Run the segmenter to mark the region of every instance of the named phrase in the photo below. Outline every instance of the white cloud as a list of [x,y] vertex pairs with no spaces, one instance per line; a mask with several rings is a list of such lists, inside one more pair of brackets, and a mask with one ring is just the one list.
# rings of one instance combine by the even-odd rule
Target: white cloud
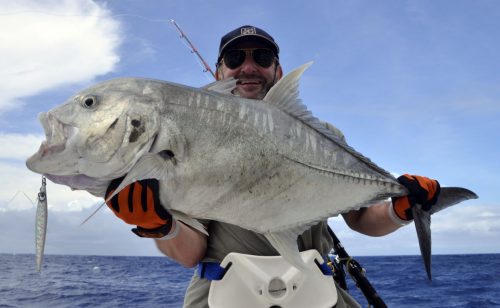
[[[25,135],[21,134],[16,134],[0,133],[0,142],[3,146],[0,149],[0,174],[7,175],[1,178],[0,183],[0,211],[17,211],[32,208],[41,184],[41,176],[30,171],[25,165],[25,160],[36,151],[40,143],[45,137],[29,134]],[[48,180],[47,185],[48,204],[51,211],[65,212],[76,211],[80,211],[94,206],[98,203],[102,201],[86,192],[80,191],[71,191],[68,187],[52,183]]]
[[[472,200],[464,204],[460,204],[433,215],[431,224],[432,240],[432,250],[434,254],[477,253],[498,253],[500,245],[500,210],[498,206],[490,206],[474,204]],[[367,255],[420,255],[415,226],[411,224],[383,237],[369,237],[351,230],[340,217],[329,219],[329,223],[346,249],[352,256]]]
[[[9,177],[1,179],[0,192],[0,211],[13,211],[24,210],[32,208],[41,184],[41,176],[30,171],[22,164],[8,164],[0,161],[0,174],[7,174]],[[47,195],[49,211],[64,212],[82,211],[89,208],[93,208],[102,202],[102,199],[97,198],[86,192],[82,191],[73,191],[67,187],[47,181]],[[25,195],[29,198],[32,202],[28,201]]]
[[[138,237],[129,230],[133,227],[126,224],[114,216],[109,209],[105,209],[97,214],[89,221],[82,226],[81,223],[92,211],[88,209],[81,212],[55,212],[49,209],[48,218],[47,234],[45,254],[119,255],[151,255],[156,256],[160,255],[153,241]],[[29,210],[0,212],[0,225],[3,229],[0,233],[0,253],[34,253],[35,221],[35,209]]]
[[121,42],[120,25],[117,21],[111,18],[110,13],[102,4],[97,4],[90,0],[41,1],[31,0],[0,2],[1,17],[0,22],[0,39],[2,43],[0,49],[0,111],[14,107],[19,98],[26,97],[61,85],[86,81],[90,80],[96,76],[110,72],[119,60],[116,50]]
[[45,138],[44,136],[40,135],[26,134],[6,133],[0,132],[0,143],[3,147],[0,147],[0,159],[24,160],[36,152],[41,143]]
[[462,206],[454,207],[441,214],[434,217],[432,227],[434,232],[446,234],[454,233],[463,235],[463,233],[486,236],[484,235],[498,234],[500,231],[500,210],[498,206],[494,207],[474,205],[464,205]]

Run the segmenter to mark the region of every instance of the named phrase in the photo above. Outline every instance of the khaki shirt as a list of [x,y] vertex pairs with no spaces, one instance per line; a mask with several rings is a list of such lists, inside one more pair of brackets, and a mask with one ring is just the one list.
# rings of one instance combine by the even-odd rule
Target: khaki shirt
[[[229,224],[212,221],[208,225],[208,231],[210,235],[208,238],[206,257],[202,260],[205,262],[221,262],[224,257],[231,252],[243,253],[252,255],[273,256],[278,254],[264,236]],[[318,250],[321,255],[327,255],[333,245],[333,242],[328,232],[326,222],[321,222],[303,233],[297,240],[298,246],[300,251],[312,249]],[[208,295],[211,282],[205,279],[200,279],[195,271],[187,290],[184,301],[184,307],[191,308],[203,308],[208,307]],[[361,307],[358,303],[343,290],[337,286],[338,300],[336,307]]]

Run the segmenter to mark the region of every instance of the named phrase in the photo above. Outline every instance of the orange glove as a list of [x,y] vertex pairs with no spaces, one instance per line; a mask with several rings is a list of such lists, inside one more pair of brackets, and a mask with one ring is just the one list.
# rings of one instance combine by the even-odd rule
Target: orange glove
[[[161,204],[159,198],[159,184],[157,179],[145,179],[133,183],[127,186],[107,202],[108,207],[113,211],[116,216],[124,221],[128,224],[136,225],[138,227],[131,230],[140,237],[159,238],[166,236],[170,231],[172,227],[172,216]],[[106,193],[106,200],[120,184],[124,177],[112,181],[108,187]]]
[[425,177],[405,174],[397,179],[399,183],[403,185],[408,189],[409,193],[407,196],[392,198],[393,209],[395,213],[401,220],[408,221],[413,219],[413,215],[411,209],[417,203],[421,205],[424,211],[429,211],[436,202],[440,192],[440,185],[438,181]]

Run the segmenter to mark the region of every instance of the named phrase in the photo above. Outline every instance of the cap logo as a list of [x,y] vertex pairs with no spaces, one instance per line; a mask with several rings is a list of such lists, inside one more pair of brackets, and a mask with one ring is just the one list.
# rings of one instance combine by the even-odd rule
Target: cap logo
[[245,28],[241,28],[241,35],[248,35],[257,34],[256,31],[255,27],[247,27]]

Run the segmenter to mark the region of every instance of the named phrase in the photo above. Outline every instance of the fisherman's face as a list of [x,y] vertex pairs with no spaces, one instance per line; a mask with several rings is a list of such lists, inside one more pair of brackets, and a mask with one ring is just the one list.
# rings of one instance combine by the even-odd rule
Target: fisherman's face
[[[274,59],[271,65],[266,68],[256,63],[248,50],[242,64],[235,68],[231,69],[222,60],[216,75],[217,80],[227,79],[233,77],[237,80],[236,88],[233,92],[233,94],[243,97],[253,99],[263,99],[269,90],[282,76],[282,70],[276,59]],[[267,48],[264,44],[256,42],[241,42],[232,47],[231,50],[236,49],[244,49]]]

